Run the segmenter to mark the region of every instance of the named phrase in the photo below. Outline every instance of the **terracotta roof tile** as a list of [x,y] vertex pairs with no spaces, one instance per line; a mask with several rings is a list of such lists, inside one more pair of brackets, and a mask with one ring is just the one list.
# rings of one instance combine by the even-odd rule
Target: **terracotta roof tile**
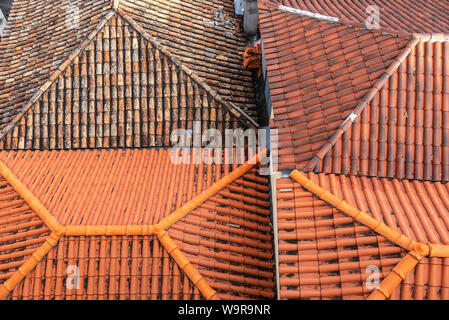
[[27,204],[8,182],[3,177],[0,181],[0,286],[6,282],[32,255],[45,241],[49,234],[49,230],[40,218]]
[[[194,300],[202,299],[201,294],[157,240],[151,237],[68,237],[60,240],[57,246],[48,253],[47,257],[9,294],[8,299],[19,300]],[[79,273],[79,282],[73,282],[72,273],[76,271],[69,266],[77,266]],[[67,289],[66,283],[71,283],[75,289]]]
[[117,14],[111,14],[103,27],[95,34],[93,39],[85,43],[84,48],[75,54],[59,75],[55,73],[53,78],[41,89],[35,100],[26,104],[19,115],[14,108],[14,118],[5,118],[5,123],[9,122],[2,132],[2,136],[6,135],[0,144],[3,149],[82,149],[93,148],[171,146],[170,133],[177,128],[192,129],[194,120],[203,122],[203,126],[222,130],[239,126],[236,111],[218,97],[216,93],[202,83],[199,79],[176,60],[157,43],[139,32],[126,20]]
[[[77,0],[70,2],[71,6],[79,8],[79,19],[77,27],[73,28],[71,17],[72,12],[67,2],[60,2],[56,3],[48,1],[16,1],[13,5],[10,13],[9,20],[0,44],[0,97],[1,109],[0,124],[3,126],[12,120],[20,111],[25,104],[37,93],[39,89],[71,54],[87,37],[93,31],[108,12],[109,1],[97,0],[82,1]],[[41,17],[47,17],[49,23],[42,23]]]
[[[286,178],[280,179],[277,186],[278,196],[279,248],[280,252],[281,298],[365,298],[373,291],[364,283],[370,274],[366,268],[372,266],[378,267],[384,279],[387,273],[390,280],[401,267],[400,261],[405,265],[405,250],[411,250],[412,256],[419,256],[403,275],[405,280],[384,281],[378,289],[391,295],[391,299],[439,299],[447,296],[444,261],[447,254],[442,253],[440,257],[420,259],[424,256],[432,256],[432,246],[425,243],[448,244],[447,208],[448,191],[444,185],[438,182],[403,181],[374,178],[340,176],[309,173],[308,177],[312,182],[305,184],[308,179],[299,176],[301,184],[297,184]],[[364,217],[365,212],[369,214],[369,219]],[[330,193],[322,193],[324,189]],[[291,176],[295,179],[297,174]]]
[[[332,2],[324,0],[271,0],[286,6],[308,11],[314,13],[335,17],[348,21],[352,21],[364,24],[370,15],[366,12],[368,5],[374,5],[379,6],[380,12],[380,26],[384,28],[411,33],[447,33],[449,28],[449,6],[447,2],[442,0],[436,0],[428,1],[424,0],[406,1],[393,1],[389,0],[371,1],[366,1],[362,4],[349,0],[344,0],[336,2]],[[409,18],[413,16],[413,20]]]
[[[366,287],[365,282],[371,274],[365,271],[370,266],[378,267],[383,279],[400,260],[403,253],[402,249],[391,244],[374,232],[357,224],[350,218],[346,217],[322,201],[317,199],[309,192],[302,190],[299,185],[288,179],[280,179],[277,184],[279,244],[280,299],[362,299],[367,297],[371,291]],[[332,191],[343,190],[338,180],[333,183]],[[327,184],[331,182],[329,178],[314,177],[320,179]]]
[[[448,195],[447,142],[445,121],[447,102],[447,36],[438,34],[423,36],[414,33],[442,31],[448,25],[446,4],[439,1],[429,4],[421,2],[377,2],[382,8],[382,29],[370,30],[365,27],[365,8],[350,2],[330,3],[323,1],[260,1],[259,17],[274,117],[270,126],[279,130],[280,170],[296,169],[317,172],[306,174],[294,170],[290,175],[296,183],[284,177],[277,181],[277,208],[279,289],[281,299],[448,299],[446,259],[449,253]],[[373,272],[366,268],[378,269],[382,282],[376,287],[371,285]],[[420,9],[413,21],[401,15]],[[280,2],[310,12],[304,12],[280,6]],[[432,12],[439,18],[434,20],[422,18]]]
[[390,177],[436,181],[449,181],[449,148],[446,133],[448,126],[446,119],[448,115],[448,74],[449,44],[445,42],[419,42],[391,77],[345,134],[340,137],[321,163],[321,171],[326,172],[386,177]]
[[122,0],[119,7],[151,34],[159,39],[175,55],[203,79],[222,96],[229,99],[255,119],[257,119],[257,111],[251,73],[243,68],[243,54],[246,42],[241,25],[242,21],[234,12],[234,4],[232,0],[218,1],[209,0],[197,1],[190,1],[171,0],[167,1],[145,0]]
[[[135,21],[132,14],[125,11],[128,6],[124,4],[116,13],[110,6],[110,1],[97,1],[91,4],[71,3],[72,7],[62,6],[42,5],[39,25],[43,25],[51,19],[41,21],[41,17],[50,17],[63,11],[62,18],[54,22],[55,28],[62,29],[62,34],[56,36],[45,29],[52,45],[56,43],[62,48],[60,54],[54,54],[55,48],[43,46],[38,50],[44,62],[36,62],[33,52],[27,50],[20,55],[13,52],[14,48],[30,46],[39,28],[23,31],[21,14],[13,14],[2,47],[3,63],[0,67],[0,74],[5,80],[0,88],[0,101],[3,107],[0,117],[0,127],[1,149],[28,149],[61,149],[171,146],[170,133],[177,128],[192,129],[192,120],[201,121],[206,128],[217,128],[221,130],[238,127],[239,118],[244,126],[258,126],[256,120],[246,113],[251,108],[253,92],[251,73],[243,70],[240,55],[236,63],[231,59],[225,59],[222,70],[207,71],[208,76],[223,78],[239,74],[238,80],[230,80],[228,93],[224,95],[217,86],[224,86],[223,81],[214,85],[204,80],[198,70],[171,51],[170,41],[144,28],[147,24]],[[74,33],[65,18],[71,18],[70,11],[71,7],[80,9],[81,22],[78,33]],[[217,26],[215,31],[220,41],[226,41],[222,33],[233,34],[238,31]],[[232,48],[237,48],[243,39],[242,35],[233,37]],[[183,41],[182,46],[186,52],[191,51],[192,42]],[[203,56],[212,50],[208,46],[210,41],[202,41],[205,45]],[[14,10],[19,11],[24,4],[16,2]],[[37,73],[24,70],[21,66],[37,69]],[[213,63],[218,68],[217,59],[226,53],[217,54]],[[236,28],[241,22],[230,18]],[[27,15],[38,21],[36,16],[27,11]],[[231,90],[236,97],[228,101]],[[204,10],[211,14],[211,7],[205,6]],[[232,55],[243,54],[243,50],[232,53]],[[29,11],[36,2],[25,8]],[[220,46],[231,52],[231,47]],[[132,13],[140,13],[135,7]],[[45,57],[52,54],[53,60]],[[235,65],[227,69],[227,64]]]
[[[0,287],[0,294],[3,298],[25,278],[9,298],[60,299],[72,298],[89,299],[165,299],[198,298],[196,287],[205,299],[230,298],[247,298],[256,299],[273,297],[273,271],[267,178],[258,175],[257,158],[242,165],[174,165],[170,158],[172,150],[143,150],[51,151],[1,152],[0,171],[53,231],[51,238],[21,273],[8,271],[9,286]],[[80,268],[84,278],[80,291],[68,291],[62,281],[67,276],[65,269],[72,264]],[[139,278],[137,271],[151,268],[145,278]],[[146,282],[151,280],[152,284],[149,289]],[[67,258],[61,255],[68,251]]]
[[449,300],[449,283],[446,275],[449,271],[448,259],[434,258],[427,258],[422,260],[403,282],[402,285],[395,289],[391,296],[391,300]]
[[12,169],[14,173],[47,208],[62,225],[122,225],[155,224],[198,194],[205,190],[228,173],[232,166],[212,165],[174,165],[171,160],[171,150],[146,150],[109,150],[44,152],[5,152],[0,154],[0,159]]
[[246,48],[243,56],[244,60],[243,63],[244,67],[250,70],[256,70],[258,74],[259,78],[262,74],[262,53],[261,44],[259,40],[257,43],[252,46],[250,46]]
[[272,8],[265,10],[261,7],[259,21],[263,40],[274,115],[272,127],[279,130],[280,169],[284,170],[297,168],[302,169],[315,158],[321,156],[320,152],[333,137],[344,131],[351,121],[347,121],[350,115],[360,111],[389,74],[396,66],[396,62],[402,52],[410,50],[410,39],[338,23],[326,21],[290,13]]
[[193,264],[197,266],[199,271],[209,282],[223,299],[253,299],[259,297],[274,299],[274,288],[271,258],[272,253],[269,203],[267,197],[267,185],[263,184],[256,187],[247,188],[251,185],[263,182],[257,175],[257,169],[252,170],[241,179],[230,185],[228,189],[219,193],[172,227],[168,232]]

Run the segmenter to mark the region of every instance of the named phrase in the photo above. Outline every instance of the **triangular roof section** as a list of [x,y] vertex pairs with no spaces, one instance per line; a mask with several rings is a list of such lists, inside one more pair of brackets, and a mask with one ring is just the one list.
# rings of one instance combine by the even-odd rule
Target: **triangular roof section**
[[274,116],[272,127],[279,130],[280,170],[304,169],[313,171],[337,138],[347,130],[400,65],[419,40],[375,30],[368,30],[363,26],[344,24],[333,18],[308,14],[267,2],[261,2],[259,6],[259,22],[262,36]]
[[[16,67],[25,59],[31,59],[28,52],[15,56],[14,61],[5,58],[3,75],[6,79],[0,95],[4,100],[5,109],[0,120],[3,125],[0,135],[4,149],[62,149],[124,147],[170,146],[170,131],[179,128],[191,129],[193,120],[200,120],[208,124],[209,128],[234,128],[239,120],[247,127],[258,127],[257,123],[237,106],[223,98],[192,70],[182,62],[154,37],[147,32],[126,13],[120,9],[116,12],[105,4],[102,19],[96,24],[94,19],[90,20],[94,27],[84,34],[76,36],[77,41],[72,44],[70,35],[64,33],[66,40],[61,45],[65,50],[53,64],[57,66],[49,71],[47,67],[42,67],[42,75],[34,79],[35,73],[30,72],[24,80],[24,69]],[[24,47],[29,46],[29,38],[19,34],[16,42],[5,40],[4,57],[12,55],[9,43],[23,42]],[[19,28],[13,18],[9,38]],[[24,82],[28,88],[34,88],[33,94],[22,94],[27,91],[22,88]],[[93,14],[88,6],[78,4],[89,15]],[[40,55],[51,54],[41,48]],[[13,70],[17,77],[12,76],[9,70]]]
[[[369,276],[377,276],[372,272],[377,272],[378,280],[384,279],[400,261],[405,253],[403,249],[391,243],[368,228],[360,225],[350,217],[346,217],[297,183],[288,178],[282,178],[277,181],[277,211],[279,266],[279,299],[342,299],[355,300],[364,299],[370,295],[373,288],[366,285],[373,284],[369,280]],[[314,175],[308,175],[311,180],[338,195],[342,191],[339,177],[325,177]]]
[[235,105],[255,120],[258,120],[257,108],[252,73],[243,67],[243,54],[247,41],[241,23],[241,18],[235,14],[234,0],[217,1],[213,0],[204,0],[200,2],[192,0],[171,0],[167,1],[149,0],[121,0],[118,11],[130,17],[138,24],[167,47],[170,52],[178,58],[224,98]]
[[[404,298],[433,299],[447,296],[447,290],[438,290],[447,286],[442,259],[449,257],[449,241],[447,213],[449,192],[443,184],[390,180],[375,178],[363,178],[316,174],[307,174],[294,170],[290,176],[300,186],[281,180],[279,186],[278,194],[281,200],[279,216],[280,222],[280,261],[285,264],[280,270],[285,297],[343,298],[364,297],[371,299]],[[366,287],[373,270],[366,271],[373,266],[385,276],[385,270],[389,272],[380,285],[371,287],[371,292]],[[307,290],[307,286],[299,288],[297,281],[304,281],[309,285],[319,286],[319,290]],[[319,271],[320,279],[311,280],[308,274]],[[297,267],[296,271],[286,265],[296,261]],[[283,228],[283,221],[289,221],[289,228]],[[297,225],[293,233],[291,227]],[[299,247],[303,251],[298,255]],[[295,276],[298,280],[293,284]]]
[[448,129],[449,93],[448,87],[449,71],[449,41],[428,41],[421,39],[412,50],[347,131],[337,139],[318,167],[321,172],[332,173],[434,181],[449,181],[449,141],[446,133]]
[[[26,267],[13,274],[0,288],[2,298],[6,297],[30,272],[62,238],[68,238],[78,246],[88,243],[89,239],[100,239],[110,251],[112,244],[103,239],[109,236],[129,244],[130,239],[141,241],[143,237],[157,239],[183,272],[206,299],[226,298],[273,298],[273,267],[271,260],[270,214],[266,178],[259,176],[257,170],[261,153],[241,166],[231,165],[175,165],[170,162],[171,149],[165,150],[134,150],[11,152],[2,154],[4,162],[0,162],[0,173],[23,198],[45,223],[51,233],[50,241],[44,244],[35,255],[26,262]],[[42,297],[41,288],[37,282],[35,287],[24,293],[21,286],[20,294],[35,294]],[[97,175],[91,173],[98,168],[98,162],[106,167]],[[110,256],[119,254],[119,250],[137,250],[138,244],[136,248],[114,249]],[[179,280],[179,270],[173,267],[174,276]],[[79,203],[86,204],[82,212],[77,209]],[[130,270],[123,270],[123,278],[128,278]],[[70,259],[81,259],[75,251]],[[120,290],[123,295],[130,289],[126,287]],[[155,201],[143,201],[142,196]],[[54,274],[48,273],[48,277],[54,280]],[[72,174],[78,175],[79,179],[73,179]],[[111,298],[116,293],[112,287]],[[78,251],[81,256],[86,251]],[[104,272],[103,268],[94,272]],[[7,167],[14,167],[14,172]]]
[[[25,109],[35,102],[45,89],[45,83],[63,70],[70,62],[70,58],[76,55],[93,37],[113,14],[108,10],[110,1],[80,0],[68,2],[33,1],[25,3],[15,3],[11,9],[10,18],[0,43],[0,102],[1,106],[0,127],[5,131],[5,126],[11,122]],[[41,17],[48,17],[48,23],[42,23]]]

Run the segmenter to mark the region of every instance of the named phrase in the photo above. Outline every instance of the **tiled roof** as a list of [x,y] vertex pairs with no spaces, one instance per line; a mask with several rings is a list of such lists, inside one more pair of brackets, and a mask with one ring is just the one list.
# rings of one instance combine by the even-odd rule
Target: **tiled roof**
[[272,127],[279,130],[280,170],[304,168],[322,152],[322,148],[332,139],[350,125],[353,120],[352,115],[363,110],[364,106],[389,78],[389,74],[394,71],[402,56],[410,51],[410,39],[395,36],[365,29],[290,13],[260,4],[259,20],[263,42],[274,115]]
[[1,178],[0,181],[0,286],[8,279],[16,273],[19,268],[28,260],[37,249],[45,243],[46,239],[49,235],[49,230],[44,223],[5,179]]
[[219,1],[213,0],[170,0],[166,1],[150,0],[122,0],[119,8],[142,26],[146,31],[154,36],[167,46],[168,50],[203,79],[224,98],[230,100],[257,120],[258,116],[251,72],[244,69],[242,58],[246,42],[243,32],[242,23],[234,11],[234,0],[228,0]]
[[[377,178],[351,177],[311,173],[307,175],[294,171],[291,176],[295,182],[286,178],[279,180],[277,186],[279,234],[281,298],[359,299],[368,297],[376,299],[378,294],[395,299],[448,299],[447,280],[447,259],[449,239],[449,221],[447,215],[449,208],[449,192],[445,184],[413,181],[390,180]],[[373,274],[366,269],[371,267],[378,267],[384,280],[375,292],[364,283]]]
[[[447,123],[448,109],[448,36],[443,34],[414,34],[390,25],[378,30],[368,30],[360,20],[339,20],[329,16],[329,8],[342,8],[353,13],[352,4],[299,1],[299,9],[312,11],[306,12],[280,6],[277,1],[261,1],[259,5],[259,21],[263,42],[274,115],[271,125],[279,130],[281,170],[299,169],[309,174],[294,170],[290,173],[291,179],[282,178],[277,181],[276,204],[277,208],[279,291],[281,299],[448,299],[447,260],[449,253],[449,193],[446,184],[449,180]],[[377,287],[372,280],[377,270],[382,281]],[[422,6],[424,15],[430,7],[415,1],[411,6]],[[448,26],[444,19],[440,19],[438,25]],[[439,15],[444,16],[448,10],[441,10]],[[408,4],[396,2],[398,8]],[[284,5],[294,5],[289,1],[283,1]],[[312,10],[311,6],[327,10]],[[428,32],[420,29],[413,33]]]
[[[20,273],[13,273],[15,269],[8,271],[8,279],[0,288],[0,296],[4,297],[10,293],[9,298],[64,299],[69,297],[106,299],[157,299],[202,298],[214,298],[253,299],[274,297],[270,215],[266,177],[259,176],[255,158],[241,166],[211,165],[175,165],[170,162],[171,149],[165,150],[134,150],[2,152],[1,157],[0,172],[45,222],[51,233],[49,240],[28,264]],[[83,284],[79,289],[72,292],[61,286],[68,277],[66,268],[73,265],[79,268]],[[35,238],[24,238],[29,242]]]
[[[10,18],[0,43],[0,123],[3,127],[13,119],[34,95],[38,94],[38,90],[60,67],[73,52],[77,48],[82,44],[104,19],[109,5],[109,1],[90,0],[86,1],[77,0],[71,2],[71,5],[80,8],[79,19],[75,29],[71,24],[71,12],[68,2],[40,1],[15,1],[10,14]],[[47,17],[47,23],[42,23],[43,17]]]
[[341,0],[337,1],[319,0],[271,0],[283,5],[315,13],[339,18],[348,22],[352,21],[364,24],[370,15],[367,11],[367,7],[371,5],[379,6],[380,12],[380,27],[410,33],[447,33],[449,24],[449,4],[443,0],[434,0],[430,1],[424,0],[402,1],[383,0],[369,1],[363,1]]
[[[148,237],[66,237],[61,239],[55,248],[51,250],[42,262],[37,265],[11,293],[7,298],[13,300],[161,300],[195,300],[204,299],[199,291],[155,238]],[[68,276],[67,270],[71,271],[70,266],[78,266],[80,278],[77,284],[78,290],[67,290],[66,283]]]
[[389,79],[347,131],[338,138],[321,163],[321,172],[349,174],[437,181],[449,181],[449,77],[449,42],[424,42],[420,41]]
[[[238,80],[221,81],[205,79],[195,66],[182,59],[161,34],[155,34],[144,29],[145,24],[134,20],[142,8],[138,9],[132,5],[123,3],[116,13],[112,8],[109,1],[73,2],[54,6],[49,0],[35,8],[37,1],[32,1],[31,5],[19,2],[15,4],[0,50],[0,101],[1,105],[0,126],[1,148],[6,149],[62,149],[128,147],[171,146],[169,139],[172,130],[179,128],[191,129],[193,120],[201,121],[204,128],[236,128],[240,119],[245,127],[258,125],[245,111],[255,116],[252,105],[254,92],[250,72],[244,70],[242,63],[243,48],[239,44],[244,38],[235,30],[240,22],[232,19],[234,28],[213,25],[206,28],[219,39],[214,42],[203,40],[203,50],[201,54],[210,56],[216,68],[208,72],[209,77],[223,79],[236,76]],[[177,26],[185,28],[185,32],[177,31],[184,39],[170,39],[187,52],[191,52],[194,46],[187,26]],[[79,8],[80,21],[74,31],[70,26],[72,7]],[[224,33],[228,37],[233,49],[218,41],[224,41]],[[205,6],[201,9],[212,16],[213,6]],[[25,16],[29,27],[38,24],[36,28],[21,28]],[[227,57],[224,52],[213,54],[218,47],[222,48],[232,56]],[[230,98],[230,92],[234,93],[237,98]],[[153,1],[145,1],[147,6]],[[40,41],[38,46],[32,41]]]

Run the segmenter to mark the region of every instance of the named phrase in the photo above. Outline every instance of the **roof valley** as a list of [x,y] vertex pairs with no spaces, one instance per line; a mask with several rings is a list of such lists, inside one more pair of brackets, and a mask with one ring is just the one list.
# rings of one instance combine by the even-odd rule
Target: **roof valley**
[[[417,40],[370,30],[364,27],[356,27],[300,15],[269,8],[264,10],[262,5],[258,21],[262,26],[262,32],[272,99],[274,115],[273,126],[279,130],[279,141],[282,146],[280,164],[280,169],[284,171],[299,169],[314,170],[338,139],[352,124],[389,78],[396,68],[400,65],[399,61],[408,55]],[[294,37],[295,41],[286,43],[286,36]],[[298,25],[300,29],[294,29],[292,25]],[[326,35],[320,38],[320,32]],[[286,28],[279,28],[283,24]]]
[[[190,215],[201,206],[247,174],[251,174],[251,170],[258,166],[266,151],[263,151],[232,171],[225,175],[218,181],[209,186],[204,190],[197,190],[198,195],[194,197],[179,208],[157,221],[152,225],[94,225],[88,224],[83,226],[59,223],[56,218],[33,193],[33,189],[29,190],[1,160],[0,163],[0,173],[40,218],[50,231],[51,235],[43,245],[33,253],[31,258],[29,259],[0,286],[0,300],[8,296],[47,255],[53,247],[56,247],[62,238],[73,237],[134,237],[155,236],[165,249],[169,255],[206,299],[220,299],[220,294],[212,288],[218,284],[217,290],[224,289],[217,283],[210,284],[211,279],[202,275],[196,262],[191,260],[171,237],[168,231],[174,225]],[[256,289],[248,292],[258,292]]]

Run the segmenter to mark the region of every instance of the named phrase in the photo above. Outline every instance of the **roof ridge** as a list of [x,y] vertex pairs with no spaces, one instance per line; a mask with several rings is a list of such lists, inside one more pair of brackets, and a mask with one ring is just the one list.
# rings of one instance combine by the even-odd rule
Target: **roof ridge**
[[[323,201],[335,208],[342,213],[352,218],[357,222],[366,227],[372,230],[394,244],[408,251],[411,257],[401,261],[394,271],[397,275],[388,276],[384,281],[380,287],[380,291],[376,290],[368,299],[387,299],[393,291],[405,278],[407,274],[414,269],[421,259],[425,257],[434,258],[444,258],[449,257],[449,245],[435,244],[429,243],[425,244],[414,240],[402,233],[393,229],[370,215],[345,201],[315,183],[307,177],[305,173],[295,170],[290,174],[290,178],[297,182],[304,188]],[[397,278],[399,274],[399,281],[391,281],[392,278]]]
[[46,208],[40,201],[20,180],[5,164],[3,161],[0,161],[0,174],[12,187],[38,216],[49,229],[53,233],[57,235],[63,235],[63,228],[56,219]]
[[184,218],[188,214],[222,190],[236,180],[245,174],[250,170],[256,166],[260,161],[261,156],[266,155],[267,151],[266,149],[260,153],[256,155],[251,159],[228,174],[191,200],[182,207],[178,209],[171,214],[160,221],[155,227],[157,231],[161,229],[167,230],[177,222]]
[[8,279],[0,286],[0,300],[5,299],[14,288],[35,268],[50,251],[58,242],[61,239],[62,235],[58,235],[52,232],[47,238],[43,245],[36,249],[29,259],[19,267],[17,271]]
[[319,150],[315,154],[315,155],[305,168],[306,171],[313,171],[337,142],[340,137],[351,127],[354,122],[362,113],[374,98],[379,91],[383,88],[389,79],[410,54],[420,41],[419,38],[414,37],[398,55],[392,62],[390,66],[385,70],[383,74],[376,82],[357,105],[354,110],[340,125],[337,130]]
[[349,20],[315,13],[308,11],[286,6],[281,3],[274,0],[261,0],[259,5],[259,9],[263,9],[271,11],[276,10],[313,19],[346,26],[376,33],[380,33],[384,35],[389,35],[394,36],[399,38],[410,39],[414,38],[414,34],[402,32],[392,29],[382,27],[378,28],[369,28],[365,25],[356,21]]
[[259,128],[259,124],[241,109],[232,102],[224,98],[204,80],[199,77],[196,72],[188,67],[178,58],[173,55],[172,52],[155,37],[150,34],[137,22],[119,7],[116,12],[124,19],[145,39],[153,45],[171,60],[171,61],[196,82],[217,101],[225,106],[227,110],[241,122],[246,125],[245,121],[249,122],[254,128]]
[[166,231],[163,230],[156,233],[158,240],[167,251],[168,253],[181,269],[198,289],[203,295],[207,300],[221,300],[217,293],[203,277],[198,270],[187,258],[182,251]]
[[43,221],[50,230],[51,234],[45,243],[33,253],[31,258],[20,267],[0,288],[0,300],[4,299],[36,266],[58,242],[62,237],[93,236],[146,236],[155,235],[170,255],[207,300],[220,298],[186,257],[166,231],[174,224],[182,219],[205,202],[260,163],[260,158],[268,153],[266,148],[245,163],[226,175],[221,179],[155,225],[116,225],[98,226],[94,225],[78,226],[66,225],[62,227],[40,201],[14,174],[0,159],[0,173],[29,205]]
[[413,36],[420,39],[421,41],[426,42],[445,42],[449,41],[449,33],[414,33]]
[[27,112],[42,96],[50,87],[57,79],[71,64],[77,56],[81,53],[83,49],[87,47],[95,37],[106,25],[115,14],[115,10],[109,8],[108,12],[95,28],[87,37],[68,57],[53,73],[47,81],[40,87],[37,90],[34,94],[23,106],[19,113],[5,126],[0,130],[0,140],[4,138],[17,124],[19,121]]
[[369,296],[366,300],[385,300],[389,298],[393,292],[396,287],[405,280],[407,275],[414,270],[423,257],[413,253],[408,253],[393,269],[387,276],[379,285]]

